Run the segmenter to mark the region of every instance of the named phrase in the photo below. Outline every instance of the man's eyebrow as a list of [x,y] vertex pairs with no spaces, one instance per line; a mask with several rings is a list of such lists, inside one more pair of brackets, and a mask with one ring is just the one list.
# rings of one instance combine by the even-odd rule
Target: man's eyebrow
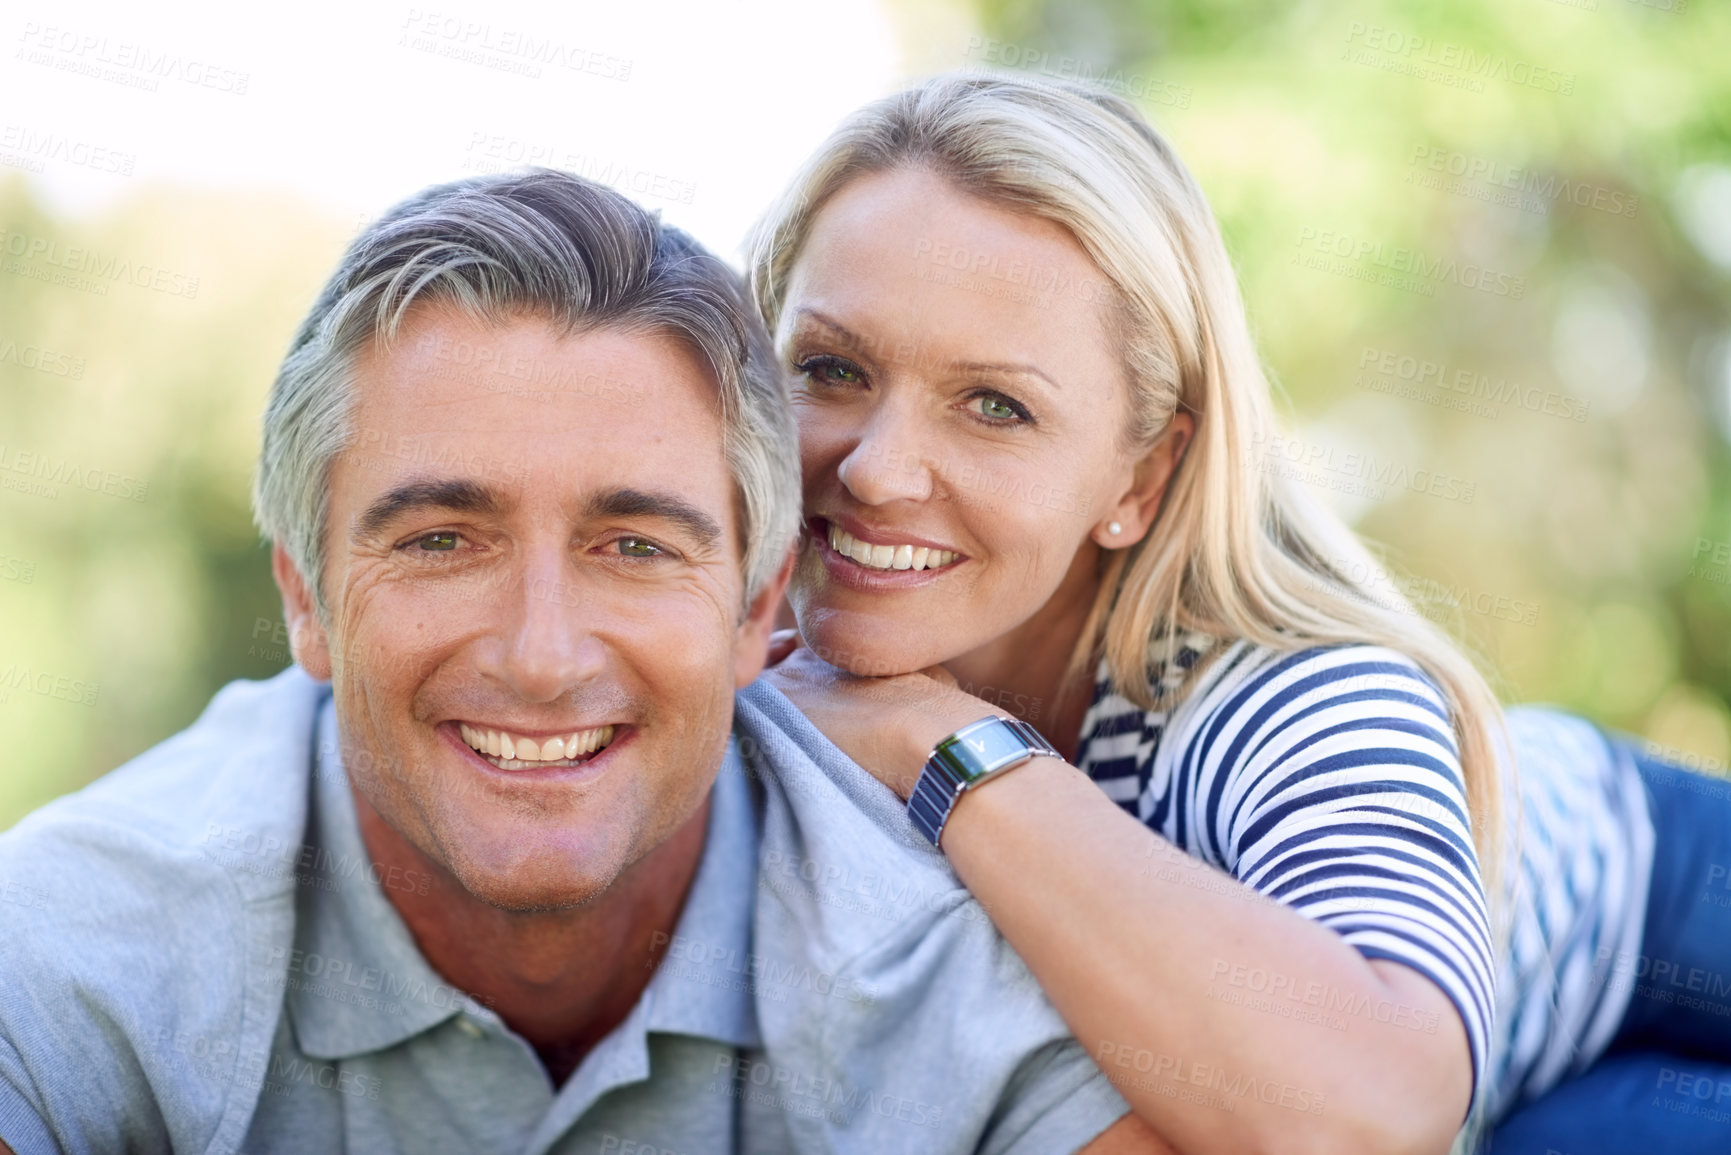
[[353,535],[358,539],[371,538],[406,513],[428,509],[445,509],[459,512],[493,514],[499,511],[504,502],[495,491],[477,482],[461,479],[434,480],[418,479],[402,483],[376,498],[359,517]]
[[649,517],[669,521],[685,529],[705,548],[713,547],[722,538],[722,527],[712,516],[683,498],[671,493],[646,491],[630,488],[619,488],[595,495],[587,503],[584,514],[591,518],[626,518]]

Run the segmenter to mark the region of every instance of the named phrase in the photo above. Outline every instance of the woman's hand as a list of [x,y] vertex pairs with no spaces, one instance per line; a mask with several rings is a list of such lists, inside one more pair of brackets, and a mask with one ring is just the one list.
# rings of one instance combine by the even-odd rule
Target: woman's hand
[[836,746],[904,800],[911,793],[924,763],[936,743],[966,724],[1000,712],[987,702],[960,690],[949,672],[938,665],[919,672],[889,677],[855,676],[828,664],[783,631],[771,637],[770,660],[776,663],[763,676],[790,699]]

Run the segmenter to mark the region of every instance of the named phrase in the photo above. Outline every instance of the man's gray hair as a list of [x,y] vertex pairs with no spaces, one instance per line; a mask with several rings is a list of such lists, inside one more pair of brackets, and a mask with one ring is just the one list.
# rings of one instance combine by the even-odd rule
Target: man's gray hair
[[333,459],[350,443],[356,357],[376,342],[391,342],[412,304],[442,301],[488,321],[525,313],[546,318],[566,332],[600,329],[666,333],[684,341],[706,360],[719,386],[726,453],[742,512],[743,572],[748,597],[754,597],[778,571],[799,529],[800,505],[797,440],[786,391],[768,336],[738,275],[691,238],[611,189],[566,173],[541,170],[523,174],[481,177],[432,187],[392,208],[352,243],[292,342],[270,393],[254,495],[255,518],[263,533],[284,548],[312,588],[321,618],[327,613],[322,587],[328,475]]

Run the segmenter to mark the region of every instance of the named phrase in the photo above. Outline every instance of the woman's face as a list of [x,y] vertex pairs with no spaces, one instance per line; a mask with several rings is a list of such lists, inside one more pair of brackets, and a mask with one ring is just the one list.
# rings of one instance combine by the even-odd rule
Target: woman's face
[[1108,283],[1076,241],[1054,223],[974,198],[924,170],[901,169],[860,178],[841,190],[818,214],[790,277],[776,345],[793,371],[809,541],[789,593],[808,646],[832,663],[862,675],[904,672],[962,657],[1033,618],[1062,589],[1061,603],[1092,600],[1101,545],[1127,546],[1142,536],[1148,521],[1125,496],[1137,487],[1137,462],[1120,445],[1129,413],[1122,359],[1110,336]]

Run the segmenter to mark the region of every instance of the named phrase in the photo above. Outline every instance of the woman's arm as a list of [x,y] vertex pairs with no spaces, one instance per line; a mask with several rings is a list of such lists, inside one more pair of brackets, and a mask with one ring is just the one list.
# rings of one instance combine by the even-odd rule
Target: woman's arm
[[[1338,934],[1185,854],[1119,808],[1083,772],[1042,756],[963,796],[946,826],[942,845],[957,872],[1028,966],[1069,1026],[1140,1117],[1183,1155],[1260,1152],[1446,1152],[1465,1114],[1471,1089],[1471,1059],[1465,1030],[1451,1000],[1423,974],[1397,962],[1365,958]],[[931,745],[961,726],[993,712],[987,704],[930,678],[852,679],[801,652],[780,668],[774,680],[836,744],[905,798]]]

